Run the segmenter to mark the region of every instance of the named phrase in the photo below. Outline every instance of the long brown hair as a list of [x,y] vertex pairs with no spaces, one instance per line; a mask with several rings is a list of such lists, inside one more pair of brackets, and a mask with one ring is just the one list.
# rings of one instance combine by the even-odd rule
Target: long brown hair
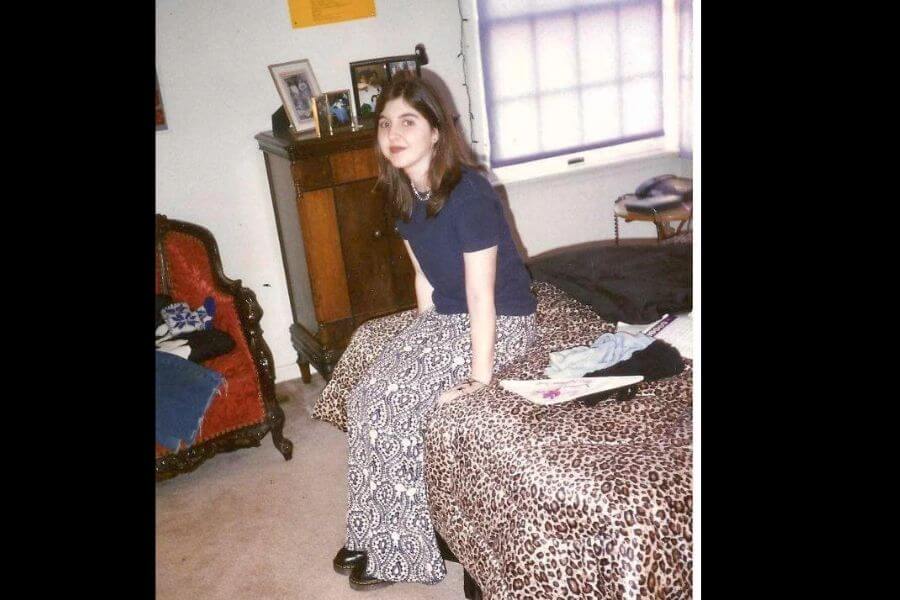
[[[431,127],[438,130],[438,139],[434,146],[428,174],[432,194],[427,206],[427,217],[433,217],[442,209],[450,194],[462,176],[462,168],[482,169],[463,140],[452,118],[447,105],[441,98],[433,85],[420,78],[403,73],[395,76],[382,90],[377,100],[374,112],[377,123],[388,101],[401,98],[426,118]],[[379,168],[378,188],[388,196],[387,208],[392,219],[400,218],[407,223],[410,219],[415,200],[409,178],[403,171],[393,166],[384,156],[379,147],[377,153]]]

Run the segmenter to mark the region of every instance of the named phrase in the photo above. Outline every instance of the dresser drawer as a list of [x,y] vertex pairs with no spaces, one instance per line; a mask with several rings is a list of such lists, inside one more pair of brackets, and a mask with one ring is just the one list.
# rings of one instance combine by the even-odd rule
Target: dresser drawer
[[375,148],[365,148],[334,154],[329,157],[332,171],[334,184],[347,183],[370,178],[376,178],[378,174],[378,168],[376,152]]

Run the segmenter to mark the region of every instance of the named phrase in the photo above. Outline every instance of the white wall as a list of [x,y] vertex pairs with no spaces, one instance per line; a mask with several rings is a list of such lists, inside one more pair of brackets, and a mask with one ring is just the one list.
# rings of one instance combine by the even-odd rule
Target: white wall
[[[503,184],[514,226],[526,254],[532,256],[551,249],[591,241],[613,239],[615,235],[612,203],[623,194],[633,192],[639,183],[654,176],[665,173],[691,177],[691,161],[686,161],[673,154],[658,157],[636,160],[600,169],[586,169],[533,181]],[[628,223],[619,218],[619,238],[656,238],[656,229],[652,223],[635,221]]]
[[[377,17],[309,28],[292,29],[287,0],[157,0],[157,71],[169,130],[157,132],[156,158],[157,212],[209,228],[218,241],[226,274],[254,290],[265,314],[261,322],[266,340],[274,355],[277,381],[300,377],[290,338],[291,311],[263,159],[252,136],[271,127],[271,115],[281,102],[266,66],[307,57],[323,91],[350,88],[349,62],[413,52],[416,44],[424,42],[431,62],[427,67],[448,86],[464,127],[468,131],[468,105],[459,50],[461,32],[457,0],[376,0]],[[690,175],[691,162],[672,156],[630,162],[603,170],[584,170],[531,182],[505,184],[515,227],[529,256],[568,244],[613,237],[612,201],[644,179],[663,173]],[[481,89],[475,56],[467,59],[476,125],[475,139],[481,135]],[[655,235],[651,224],[619,224],[622,237],[646,237]],[[473,14],[471,0],[463,0],[465,16]],[[474,32],[474,20],[466,23],[467,35]]]

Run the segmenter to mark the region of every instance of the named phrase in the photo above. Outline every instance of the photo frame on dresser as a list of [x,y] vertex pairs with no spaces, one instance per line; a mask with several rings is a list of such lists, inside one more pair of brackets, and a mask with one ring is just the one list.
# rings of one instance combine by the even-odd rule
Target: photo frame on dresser
[[334,134],[343,131],[348,131],[352,129],[353,125],[353,117],[351,105],[350,90],[345,88],[344,90],[330,91],[325,94],[331,133]]
[[359,125],[366,127],[374,127],[374,111],[378,96],[385,85],[393,78],[398,76],[403,72],[414,73],[416,77],[421,76],[420,54],[416,54],[404,55],[351,62],[350,67],[353,96],[353,106]]
[[326,94],[320,94],[313,97],[313,117],[316,128],[316,134],[319,138],[331,135],[331,123],[329,118],[329,114]]
[[416,76],[420,76],[420,70],[416,59],[403,58],[403,59],[388,62],[387,65],[390,78],[393,79],[402,71],[414,72]]
[[268,67],[294,133],[300,133],[317,130],[316,123],[313,113],[314,98],[322,93],[308,58],[295,61],[270,65]]
[[354,109],[359,123],[373,122],[374,108],[381,90],[389,80],[387,64],[379,61],[362,61],[350,64],[352,88],[354,93]]

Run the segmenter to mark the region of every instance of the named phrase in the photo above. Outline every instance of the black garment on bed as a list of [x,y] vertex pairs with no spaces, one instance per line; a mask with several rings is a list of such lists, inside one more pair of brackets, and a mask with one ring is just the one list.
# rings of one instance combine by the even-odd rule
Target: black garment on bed
[[231,352],[235,346],[235,342],[227,332],[213,328],[202,330],[181,334],[171,339],[176,340],[186,339],[190,348],[189,360],[199,363]]
[[[584,377],[599,377],[640,375],[644,376],[644,382],[652,381],[675,375],[684,370],[684,362],[678,350],[663,340],[654,340],[649,346],[632,354],[630,358],[621,361],[606,368],[585,373]],[[613,396],[621,397],[629,390],[609,390],[579,398],[587,405],[592,406],[600,400]]]
[[634,324],[652,323],[667,313],[681,313],[692,311],[692,245],[688,243],[676,243],[639,246],[581,246],[565,250],[556,250],[530,260],[527,265],[535,281],[543,281],[551,284],[590,307],[607,321],[621,321]]

